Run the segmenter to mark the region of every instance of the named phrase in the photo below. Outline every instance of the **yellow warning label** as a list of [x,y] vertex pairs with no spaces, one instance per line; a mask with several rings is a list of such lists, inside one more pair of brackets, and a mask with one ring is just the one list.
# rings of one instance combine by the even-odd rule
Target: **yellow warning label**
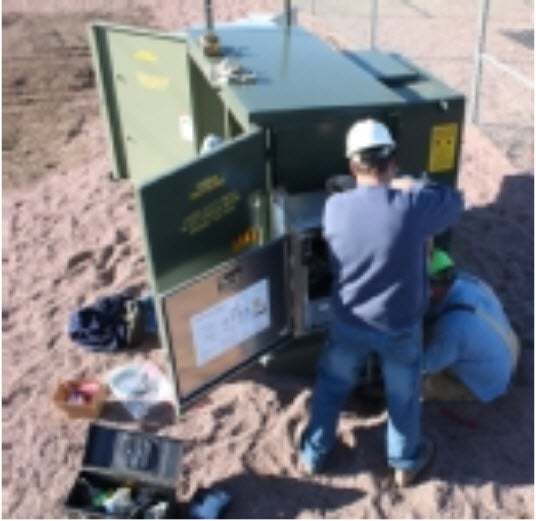
[[235,191],[230,191],[189,214],[184,218],[179,231],[183,233],[192,236],[197,234],[205,230],[223,218],[231,214],[236,210],[241,197],[239,192]]
[[156,55],[149,50],[145,49],[138,49],[134,55],[134,58],[139,61],[148,62],[157,62],[158,60]]
[[169,78],[164,76],[155,75],[149,74],[142,72],[137,72],[137,78],[142,87],[153,90],[167,90],[169,86],[170,82]]
[[250,245],[254,244],[258,239],[258,230],[252,227],[247,227],[244,231],[234,238],[231,244],[232,251],[236,253]]
[[218,174],[214,174],[210,176],[203,179],[197,183],[193,191],[189,195],[189,200],[196,200],[218,188],[219,188],[225,184],[225,180],[222,175]]
[[456,151],[458,138],[458,123],[449,123],[434,126],[431,131],[429,160],[428,171],[434,173],[452,170],[455,164]]

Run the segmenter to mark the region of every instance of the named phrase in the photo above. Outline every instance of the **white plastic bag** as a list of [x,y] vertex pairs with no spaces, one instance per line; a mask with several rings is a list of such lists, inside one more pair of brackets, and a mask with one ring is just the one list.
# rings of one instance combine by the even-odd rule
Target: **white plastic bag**
[[155,364],[150,361],[145,361],[140,363],[134,362],[114,369],[107,373],[106,377],[106,381],[113,395],[119,400],[136,421],[142,419],[149,411],[156,404],[167,401],[173,401],[173,392],[170,383]]

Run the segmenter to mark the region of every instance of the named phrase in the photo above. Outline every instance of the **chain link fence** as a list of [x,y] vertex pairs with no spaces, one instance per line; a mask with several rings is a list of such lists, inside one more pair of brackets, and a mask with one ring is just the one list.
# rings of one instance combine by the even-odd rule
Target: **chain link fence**
[[294,0],[293,5],[302,13],[315,19],[343,48],[360,49],[372,46],[402,54],[464,94],[467,100],[467,120],[476,123],[482,130],[510,160],[516,168],[525,171],[533,171],[534,154],[533,70],[534,45],[533,4],[532,0],[324,0]]

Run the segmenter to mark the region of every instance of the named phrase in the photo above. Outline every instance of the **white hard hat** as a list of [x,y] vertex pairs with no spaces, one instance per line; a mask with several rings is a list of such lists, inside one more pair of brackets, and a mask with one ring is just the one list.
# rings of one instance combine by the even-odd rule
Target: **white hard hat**
[[385,156],[395,148],[395,144],[388,129],[384,124],[371,119],[357,121],[348,131],[346,139],[346,156],[349,157],[353,154],[360,151],[372,148],[385,147]]

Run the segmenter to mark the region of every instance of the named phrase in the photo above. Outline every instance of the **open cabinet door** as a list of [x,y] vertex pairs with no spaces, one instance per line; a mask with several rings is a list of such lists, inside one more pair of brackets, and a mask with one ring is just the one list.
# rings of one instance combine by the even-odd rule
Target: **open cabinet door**
[[287,245],[286,237],[282,237],[272,243],[258,248],[223,264],[189,284],[163,296],[161,302],[165,334],[167,339],[172,373],[175,378],[178,406],[182,408],[200,394],[210,389],[245,365],[278,346],[290,337],[288,300]]
[[191,87],[190,82],[190,66],[185,37],[128,27],[97,23],[90,26],[90,40],[102,107],[108,126],[110,144],[115,166],[114,175],[121,178],[130,178],[135,186],[180,162],[184,162],[195,156],[195,145],[196,141]]
[[260,129],[229,142],[185,164],[180,164],[138,187],[135,191],[142,223],[152,281],[156,293],[163,293],[182,284],[261,242],[264,235],[263,218],[265,208],[266,161],[264,151],[264,135]]
[[264,133],[257,130],[227,143],[189,163],[179,165],[136,189],[139,213],[142,219],[147,253],[159,316],[160,338],[169,355],[171,373],[176,385],[178,405],[183,404],[284,339],[289,335],[286,266],[288,261],[286,237],[264,245],[265,229],[263,225],[266,195],[266,166]]

